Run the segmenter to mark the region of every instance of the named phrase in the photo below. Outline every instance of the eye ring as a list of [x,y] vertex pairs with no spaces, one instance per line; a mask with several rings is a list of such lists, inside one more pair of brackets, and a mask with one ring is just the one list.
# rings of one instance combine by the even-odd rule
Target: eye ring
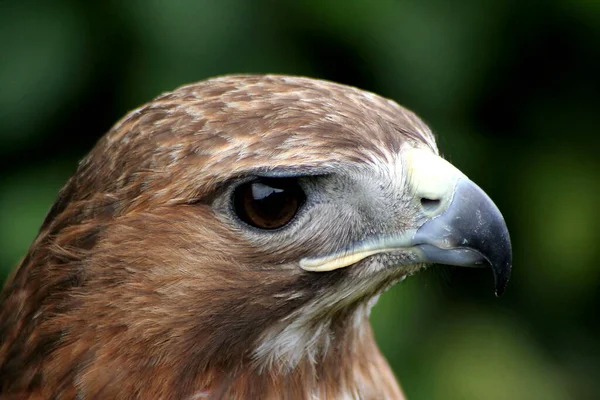
[[260,178],[242,184],[235,188],[232,197],[233,210],[239,219],[251,226],[263,230],[275,230],[283,227],[293,220],[306,200],[306,195],[299,184],[297,178]]

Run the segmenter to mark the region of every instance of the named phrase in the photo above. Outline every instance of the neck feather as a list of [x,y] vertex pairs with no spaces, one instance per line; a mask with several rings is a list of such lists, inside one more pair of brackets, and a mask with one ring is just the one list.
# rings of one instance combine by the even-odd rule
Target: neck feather
[[[288,362],[282,363],[275,360],[267,364],[258,364],[253,360],[226,374],[222,374],[206,392],[198,392],[197,398],[203,398],[202,393],[210,393],[209,398],[218,392],[217,398],[252,398],[275,399],[405,399],[389,366],[376,345],[364,305],[362,309],[358,309],[344,321],[338,320],[320,327],[316,327],[302,336],[296,344],[296,349],[292,350],[293,339],[290,339],[289,349],[280,354],[294,357],[297,362],[293,365]],[[282,332],[283,337],[272,337],[268,339],[279,341],[291,332]],[[314,350],[307,352],[308,347]]]

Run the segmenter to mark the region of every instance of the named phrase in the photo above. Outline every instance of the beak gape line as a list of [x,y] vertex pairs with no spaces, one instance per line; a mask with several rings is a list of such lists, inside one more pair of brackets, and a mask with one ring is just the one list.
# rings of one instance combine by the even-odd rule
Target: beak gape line
[[407,157],[412,189],[416,197],[439,200],[440,204],[433,215],[428,215],[429,219],[416,229],[391,235],[383,235],[352,244],[343,251],[321,257],[305,258],[300,261],[300,267],[307,271],[320,272],[329,271],[350,266],[372,255],[402,250],[412,253],[417,258],[410,263],[422,262],[471,267],[490,265],[494,274],[495,291],[498,296],[502,294],[510,277],[512,262],[512,253],[509,233],[501,213],[484,191],[448,162],[428,151],[419,149],[410,149]]

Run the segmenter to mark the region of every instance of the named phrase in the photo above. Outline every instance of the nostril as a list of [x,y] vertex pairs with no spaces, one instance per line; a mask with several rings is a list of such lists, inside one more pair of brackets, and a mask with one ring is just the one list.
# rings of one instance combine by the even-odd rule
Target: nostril
[[434,211],[440,206],[441,202],[441,200],[437,199],[421,198],[421,204],[423,208],[427,211]]

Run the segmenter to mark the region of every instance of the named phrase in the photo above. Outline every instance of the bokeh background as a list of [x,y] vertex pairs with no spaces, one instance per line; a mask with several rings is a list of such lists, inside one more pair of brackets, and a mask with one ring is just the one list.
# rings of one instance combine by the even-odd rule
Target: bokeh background
[[327,79],[378,92],[414,110],[433,127],[443,154],[487,191],[504,213],[514,244],[513,278],[501,299],[493,296],[491,271],[436,267],[393,288],[383,296],[371,315],[377,338],[410,399],[600,399],[600,256],[600,214],[598,210],[600,187],[600,1],[540,1],[508,0],[354,1],[200,0],[172,1],[144,0],[89,2],[65,0],[41,1],[0,1],[0,276],[2,281],[27,250],[58,191],[96,140],[122,115],[164,91],[212,76],[237,72],[298,74]]

